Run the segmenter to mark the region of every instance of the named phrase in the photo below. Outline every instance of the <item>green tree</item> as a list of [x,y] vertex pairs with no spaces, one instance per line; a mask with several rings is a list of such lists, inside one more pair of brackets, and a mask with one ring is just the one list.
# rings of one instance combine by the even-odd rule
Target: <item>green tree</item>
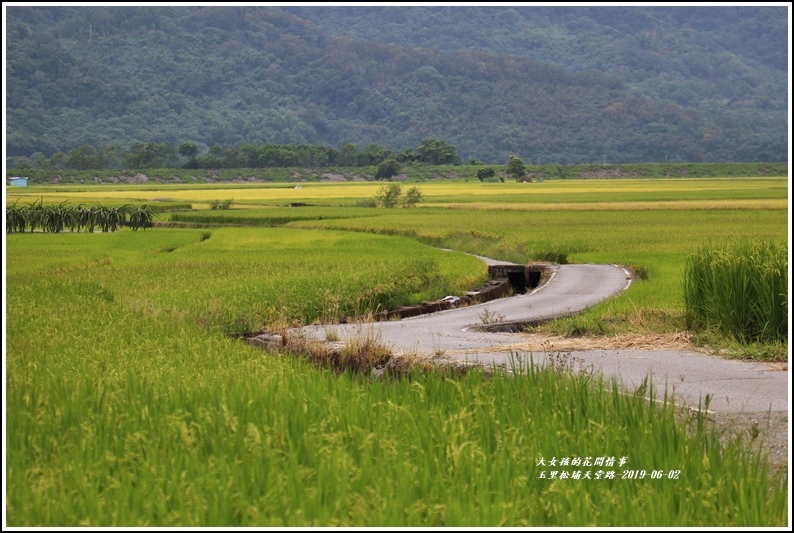
[[[248,143],[243,145],[239,147],[239,152],[244,162],[246,168],[258,168],[258,159],[260,147],[255,144]],[[180,146],[180,154],[181,152],[181,144]]]
[[476,174],[477,178],[482,182],[486,179],[491,178],[495,176],[495,170],[489,166],[485,168],[477,169]]
[[358,163],[361,165],[375,165],[381,163],[391,156],[391,151],[375,143],[370,143],[362,152],[362,160]]
[[356,145],[352,143],[348,143],[341,147],[337,158],[339,166],[352,166],[354,167],[359,165],[360,152]]
[[327,165],[334,165],[338,164],[338,161],[340,153],[338,150],[331,148],[327,148],[326,153]]
[[125,162],[129,168],[164,168],[174,166],[177,158],[177,154],[171,142],[156,143],[151,141],[147,143],[135,143],[125,158]]
[[217,143],[210,147],[209,151],[210,155],[211,155],[216,158],[221,159],[224,157],[224,149],[222,145],[218,143]]
[[239,148],[235,147],[231,147],[224,150],[224,168],[244,168],[246,165],[246,159],[245,154],[241,152]]
[[401,185],[394,183],[389,185],[385,185],[378,190],[375,197],[385,208],[393,208],[397,206],[400,197],[402,193]]
[[387,159],[379,164],[376,171],[375,178],[378,180],[391,180],[391,178],[398,174],[402,166],[397,160],[393,159]]
[[194,160],[198,152],[198,148],[196,144],[192,142],[185,141],[185,142],[180,143],[178,150],[180,155],[184,157],[189,160]]
[[102,157],[104,164],[104,168],[122,168],[126,151],[123,146],[116,144],[112,145],[106,146],[102,149]]
[[507,173],[517,181],[526,174],[525,165],[522,159],[512,154],[509,159],[507,169]]
[[417,187],[412,187],[407,191],[403,201],[403,207],[410,208],[408,207],[413,207],[421,201],[423,197],[422,191]]
[[94,147],[87,144],[86,144],[74,149],[69,152],[68,166],[79,170],[96,169],[102,168],[102,161],[100,156]]
[[434,165],[451,164],[455,165],[460,164],[461,160],[457,154],[455,147],[443,141],[436,139],[425,139],[420,144],[417,150],[420,160],[427,164]]
[[55,153],[48,159],[42,155],[37,162],[38,167],[45,170],[59,170],[63,169],[66,164],[68,160],[68,156],[64,153],[59,151]]
[[291,167],[298,166],[298,158],[296,148],[292,145],[283,145],[267,144],[260,150],[259,159],[261,167]]
[[49,171],[53,170],[53,166],[50,160],[40,152],[36,152],[30,156],[27,160],[35,162],[35,165],[37,168]]
[[396,155],[397,160],[403,163],[408,163],[412,162],[417,161],[419,157],[417,153],[414,152],[412,148],[407,148],[402,152]]
[[54,165],[54,169],[62,169],[67,161],[67,157],[65,153],[60,151],[53,154],[50,159],[51,163]]

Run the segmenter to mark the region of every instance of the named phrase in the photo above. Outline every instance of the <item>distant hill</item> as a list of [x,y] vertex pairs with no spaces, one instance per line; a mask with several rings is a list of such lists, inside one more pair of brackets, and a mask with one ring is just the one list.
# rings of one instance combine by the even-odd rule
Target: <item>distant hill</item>
[[[787,159],[787,92],[780,57],[778,11],[756,10],[758,16],[744,17],[742,7],[722,36],[720,24],[700,28],[680,14],[682,30],[673,32],[675,17],[656,17],[645,8],[618,9],[609,28],[604,21],[608,14],[589,8],[566,8],[560,23],[549,9],[537,21],[520,8],[480,11],[467,7],[424,12],[409,8],[329,8],[210,7],[10,7],[6,7],[7,162],[72,150],[87,143],[97,149],[143,142],[195,142],[206,152],[210,147],[268,143],[321,144],[337,148],[351,142],[361,146],[376,143],[397,152],[433,136],[454,145],[462,158],[503,164],[511,154],[542,163],[750,161],[783,161]],[[343,25],[354,31],[380,34],[386,41],[401,28],[407,36],[425,35],[426,42],[372,43],[373,35],[334,36]],[[537,41],[552,49],[531,59],[513,48]],[[475,43],[502,43],[502,48],[461,49],[454,43],[469,40]],[[466,24],[454,22],[466,13],[472,19]]]

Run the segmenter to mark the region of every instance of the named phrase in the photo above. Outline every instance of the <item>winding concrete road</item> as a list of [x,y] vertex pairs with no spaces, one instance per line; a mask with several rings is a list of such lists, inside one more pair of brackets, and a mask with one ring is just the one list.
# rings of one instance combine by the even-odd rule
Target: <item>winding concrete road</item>
[[[630,274],[616,265],[557,265],[547,282],[529,293],[491,301],[486,303],[388,322],[303,327],[301,331],[310,338],[324,339],[330,336],[344,340],[372,334],[397,353],[430,355],[449,360],[488,365],[509,365],[520,360],[541,364],[554,353],[516,353],[515,346],[521,342],[521,333],[483,331],[483,327],[502,327],[510,323],[525,323],[550,319],[579,312],[628,288],[631,282]],[[787,370],[780,370],[781,365],[730,360],[688,351],[606,350],[572,351],[570,355],[584,366],[602,372],[606,376],[616,376],[629,388],[637,387],[648,376],[660,398],[665,389],[688,406],[697,407],[708,394],[711,398],[709,410],[728,412],[751,412],[788,411],[789,380]],[[481,258],[490,264],[501,263]]]

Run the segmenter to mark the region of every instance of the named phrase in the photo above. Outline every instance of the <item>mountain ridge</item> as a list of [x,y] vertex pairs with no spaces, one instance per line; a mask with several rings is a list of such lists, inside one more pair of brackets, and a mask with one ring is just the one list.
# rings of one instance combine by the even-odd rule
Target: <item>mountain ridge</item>
[[[7,7],[7,162],[68,151],[86,143],[97,148],[141,142],[195,142],[205,151],[215,145],[236,146],[248,143],[300,143],[332,145],[377,143],[397,152],[434,136],[455,146],[462,158],[502,164],[509,155],[562,164],[591,163],[606,157],[613,163],[684,161],[775,161],[787,159],[787,119],[776,100],[735,113],[704,113],[686,105],[642,95],[614,73],[591,69],[574,71],[533,59],[468,50],[443,51],[360,41],[333,35],[284,8],[187,7]],[[741,118],[748,114],[760,115],[751,122]]]

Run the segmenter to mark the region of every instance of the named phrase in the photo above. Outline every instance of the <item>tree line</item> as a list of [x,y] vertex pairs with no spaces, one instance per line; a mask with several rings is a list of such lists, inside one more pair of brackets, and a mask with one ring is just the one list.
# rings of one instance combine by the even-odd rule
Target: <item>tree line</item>
[[192,141],[185,141],[176,145],[170,142],[159,142],[136,143],[127,149],[117,144],[100,148],[85,144],[66,153],[56,152],[49,158],[41,154],[29,162],[16,165],[16,169],[35,168],[48,171],[63,170],[174,168],[201,169],[319,167],[359,167],[380,165],[385,163],[384,168],[398,168],[402,164],[417,162],[429,165],[456,165],[462,162],[455,147],[442,140],[430,138],[424,140],[415,148],[407,148],[400,152],[394,152],[373,142],[362,148],[353,143],[348,143],[337,149],[320,145],[298,144],[247,144],[236,147],[224,147],[218,144],[208,148]]

